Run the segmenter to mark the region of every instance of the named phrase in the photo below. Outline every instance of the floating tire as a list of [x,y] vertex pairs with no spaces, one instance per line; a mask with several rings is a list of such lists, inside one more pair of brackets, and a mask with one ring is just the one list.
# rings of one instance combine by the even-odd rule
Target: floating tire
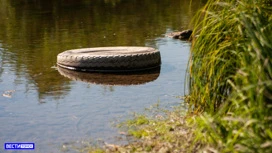
[[57,62],[58,66],[72,70],[86,71],[107,72],[118,72],[135,71],[139,71],[151,69],[159,67],[161,65],[161,61],[160,52],[154,48],[148,47],[99,47],[95,48],[88,48],[69,50],[58,54],[57,58]]
[[156,68],[157,69],[152,69],[148,71],[144,71],[135,73],[128,72],[124,73],[114,73],[110,74],[100,73],[91,73],[75,71],[69,70],[58,66],[57,68],[60,74],[72,80],[76,81],[80,81],[94,84],[109,85],[120,85],[124,86],[131,85],[138,85],[143,84],[154,81],[155,80],[159,77],[160,73],[160,67]]

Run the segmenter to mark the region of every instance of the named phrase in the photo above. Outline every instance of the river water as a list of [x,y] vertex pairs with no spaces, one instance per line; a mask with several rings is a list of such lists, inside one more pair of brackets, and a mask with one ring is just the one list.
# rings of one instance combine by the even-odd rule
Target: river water
[[[140,112],[159,101],[162,107],[170,108],[182,102],[176,97],[184,94],[185,73],[189,56],[190,42],[171,39],[163,36],[167,33],[178,30],[182,27],[191,28],[189,23],[197,9],[202,5],[201,0],[192,1],[191,5],[189,0],[79,0],[45,0],[0,0],[0,138],[0,146],[7,142],[35,142],[35,153],[73,152],[76,150],[63,148],[64,144],[83,142],[100,139],[110,143],[116,142],[114,137],[118,135],[118,130],[111,125],[113,121],[124,119],[133,112]],[[105,46],[143,46],[154,47],[160,51],[162,60],[160,71],[147,74],[122,75],[100,74],[80,74],[56,68],[56,58],[57,54],[69,49],[92,47],[103,47]],[[0,153],[6,152],[1,146]]]

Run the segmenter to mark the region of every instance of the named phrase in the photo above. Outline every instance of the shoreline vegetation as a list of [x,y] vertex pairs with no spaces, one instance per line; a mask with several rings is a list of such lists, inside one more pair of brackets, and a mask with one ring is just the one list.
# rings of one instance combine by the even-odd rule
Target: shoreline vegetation
[[200,30],[199,37],[193,41],[191,52],[190,73],[190,90],[189,103],[192,112],[201,114],[189,119],[194,128],[195,142],[202,144],[202,150],[210,152],[271,152],[272,148],[272,73],[272,29],[271,0],[242,0],[238,1],[228,0],[221,1],[217,0],[215,1],[208,1],[202,12],[203,16],[198,15],[193,22],[196,23],[195,30]]
[[272,34],[272,17],[271,0],[242,0],[238,1],[230,0],[208,0],[206,4],[201,11],[197,14],[192,22],[195,28],[193,35],[199,35],[192,40],[191,57],[188,67],[188,83],[190,94],[184,97],[180,106],[175,107],[171,110],[167,110],[161,109],[158,104],[152,108],[145,114],[136,114],[130,119],[120,124],[120,129],[127,131],[125,135],[132,137],[132,141],[125,145],[121,145],[105,144],[102,148],[90,147],[81,150],[84,152],[156,152],[160,153],[177,152],[209,152],[213,153],[222,152],[246,152],[244,153],[256,152],[269,153],[272,149]]

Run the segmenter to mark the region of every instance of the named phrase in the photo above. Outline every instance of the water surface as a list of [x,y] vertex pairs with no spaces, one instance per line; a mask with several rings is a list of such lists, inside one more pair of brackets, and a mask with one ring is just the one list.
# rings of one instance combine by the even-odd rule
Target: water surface
[[[0,0],[0,107],[0,146],[7,142],[34,142],[36,146],[35,152],[74,152],[63,150],[62,145],[72,142],[87,141],[100,138],[108,142],[115,142],[113,138],[119,131],[111,126],[111,121],[118,120],[126,117],[132,112],[140,112],[151,105],[158,102],[164,107],[174,106],[182,102],[176,97],[184,94],[184,79],[189,53],[190,43],[186,41],[174,40],[163,36],[167,33],[178,30],[182,27],[190,29],[189,23],[196,10],[202,5],[200,0],[192,3],[191,8],[188,0],[162,0],[158,1],[152,0],[114,0],[108,1],[104,0],[80,0],[76,1],[70,0],[46,0]],[[56,67],[56,58],[57,54],[69,49],[92,47],[103,47],[106,46],[148,46],[161,50],[162,64],[159,72],[144,75],[124,76],[113,76],[101,74],[80,75],[72,73],[62,73]],[[125,80],[113,83],[113,79]],[[5,152],[1,147],[0,152]]]

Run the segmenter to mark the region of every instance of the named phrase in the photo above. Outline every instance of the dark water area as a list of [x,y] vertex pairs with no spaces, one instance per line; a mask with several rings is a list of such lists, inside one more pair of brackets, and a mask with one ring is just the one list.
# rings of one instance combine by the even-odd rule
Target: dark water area
[[[0,0],[0,138],[0,145],[3,146],[5,142],[32,142],[36,143],[35,153],[74,152],[63,147],[63,144],[86,142],[99,139],[112,143],[117,141],[114,137],[118,135],[118,129],[111,126],[113,121],[123,120],[133,112],[140,112],[159,101],[162,107],[170,108],[182,102],[176,97],[184,94],[185,73],[189,56],[190,42],[171,39],[163,36],[167,33],[185,28],[192,28],[189,24],[195,12],[203,5],[201,0],[195,0],[191,4],[189,0],[77,0]],[[119,75],[93,73],[91,74],[71,72],[64,69],[56,68],[56,55],[69,49],[92,47],[104,47],[106,46],[144,46],[153,47],[161,51],[162,63],[160,70],[147,74]],[[0,147],[0,153],[5,152],[4,148]]]

